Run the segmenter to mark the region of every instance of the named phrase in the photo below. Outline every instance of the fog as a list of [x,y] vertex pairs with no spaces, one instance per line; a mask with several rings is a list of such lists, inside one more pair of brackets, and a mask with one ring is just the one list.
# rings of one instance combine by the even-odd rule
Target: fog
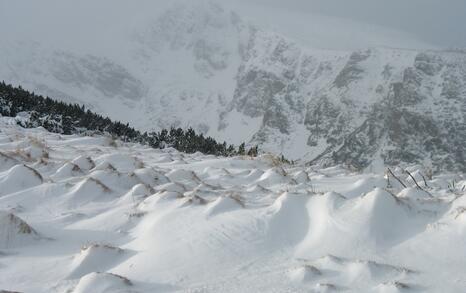
[[382,26],[409,34],[418,39],[439,47],[466,47],[466,0],[460,0],[285,0],[236,0],[244,2],[254,3],[268,7],[274,6],[286,13],[297,11],[301,13],[308,13],[325,15],[333,17],[344,18],[366,24]]
[[[217,1],[236,10],[244,19],[278,31],[291,38],[307,43],[311,46],[335,49],[361,48],[373,46],[401,47],[406,48],[431,48],[466,47],[466,0],[240,0],[180,0],[192,3],[199,1]],[[5,40],[7,35],[20,39],[33,39],[48,43],[58,43],[62,46],[76,47],[80,44],[97,44],[111,47],[118,40],[129,34],[134,24],[144,19],[155,18],[159,12],[175,1],[147,0],[82,0],[78,1],[66,0],[0,0],[0,32]]]

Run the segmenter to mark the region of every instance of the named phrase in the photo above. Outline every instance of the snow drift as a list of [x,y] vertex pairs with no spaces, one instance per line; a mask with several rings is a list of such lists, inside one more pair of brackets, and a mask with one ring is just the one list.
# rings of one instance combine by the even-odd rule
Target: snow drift
[[[466,226],[465,175],[441,173],[422,179],[425,171],[415,166],[408,168],[416,182],[401,168],[392,171],[402,183],[390,178],[390,184],[383,172],[358,173],[339,167],[323,169],[277,162],[268,156],[221,158],[199,154],[184,154],[171,149],[152,149],[136,144],[118,142],[110,147],[106,138],[69,136],[48,133],[42,129],[23,129],[0,118],[0,168],[0,287],[23,292],[167,292],[201,291],[206,292],[269,292],[273,291],[326,292],[345,290],[352,292],[461,292],[463,288]],[[29,137],[40,137],[52,159],[47,161],[22,155],[29,145]]]

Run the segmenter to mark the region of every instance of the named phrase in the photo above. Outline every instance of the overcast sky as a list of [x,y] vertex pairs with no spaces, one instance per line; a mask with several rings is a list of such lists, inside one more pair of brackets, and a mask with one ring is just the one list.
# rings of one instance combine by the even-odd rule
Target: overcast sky
[[[192,3],[199,1],[219,1],[226,5],[234,6],[242,17],[277,30],[291,38],[305,42],[311,46],[334,49],[363,48],[374,46],[398,47],[419,49],[428,48],[466,47],[466,0],[180,0]],[[104,41],[109,44],[131,27],[132,23],[145,18],[155,18],[158,12],[162,11],[164,6],[171,5],[176,0],[4,0],[0,0],[0,34],[4,37],[8,34],[22,39],[33,38],[44,40],[54,38],[62,44],[71,40],[83,38],[83,42],[97,43]]]
[[299,11],[302,13],[307,13],[322,14],[335,17],[341,17],[369,24],[375,24],[406,32],[424,41],[440,47],[451,47],[455,46],[466,47],[466,0],[242,0],[245,2],[253,2],[267,6],[273,5],[283,10]]

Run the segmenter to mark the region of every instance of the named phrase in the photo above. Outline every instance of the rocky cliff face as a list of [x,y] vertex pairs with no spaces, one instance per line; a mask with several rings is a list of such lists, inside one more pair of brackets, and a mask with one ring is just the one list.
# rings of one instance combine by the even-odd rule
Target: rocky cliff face
[[403,69],[402,81],[390,83],[387,98],[373,105],[372,109],[363,123],[348,136],[344,138],[343,144],[335,149],[332,153],[325,156],[331,163],[347,163],[362,168],[368,165],[378,156],[387,164],[394,165],[405,162],[431,165],[437,168],[444,168],[452,170],[465,170],[466,102],[464,89],[466,61],[464,53],[460,52],[417,53],[412,66]]
[[115,119],[127,121],[139,128],[146,129],[174,126],[191,126],[209,135],[236,143],[243,141],[260,145],[263,150],[281,153],[292,159],[302,159],[311,163],[328,165],[342,163],[360,169],[379,164],[419,163],[439,168],[466,171],[466,51],[436,51],[420,52],[411,50],[375,48],[353,52],[317,50],[305,47],[292,40],[242,21],[238,15],[215,4],[204,2],[200,4],[176,6],[162,14],[148,26],[135,29],[119,59],[111,60],[107,56],[87,55],[45,48],[38,45],[22,44],[16,48],[10,44],[0,46],[0,78],[53,97],[75,102],[81,102]]

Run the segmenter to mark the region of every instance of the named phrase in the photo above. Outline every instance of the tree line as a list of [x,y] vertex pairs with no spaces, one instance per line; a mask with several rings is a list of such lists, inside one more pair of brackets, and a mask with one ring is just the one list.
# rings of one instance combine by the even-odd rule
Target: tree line
[[68,135],[73,134],[91,134],[95,133],[106,134],[126,142],[133,142],[148,145],[154,148],[160,148],[173,147],[179,151],[187,153],[193,153],[198,152],[220,156],[227,156],[244,155],[257,156],[258,152],[257,145],[247,149],[244,142],[237,147],[223,143],[217,142],[214,138],[197,133],[191,128],[184,130],[180,128],[163,129],[158,132],[141,132],[120,121],[113,121],[109,118],[95,113],[86,108],[82,105],[62,102],[27,91],[20,86],[15,87],[2,81],[0,85],[0,116],[16,117],[20,112],[27,112],[29,115],[28,119],[17,121],[21,126],[29,128],[41,126],[51,132]]

